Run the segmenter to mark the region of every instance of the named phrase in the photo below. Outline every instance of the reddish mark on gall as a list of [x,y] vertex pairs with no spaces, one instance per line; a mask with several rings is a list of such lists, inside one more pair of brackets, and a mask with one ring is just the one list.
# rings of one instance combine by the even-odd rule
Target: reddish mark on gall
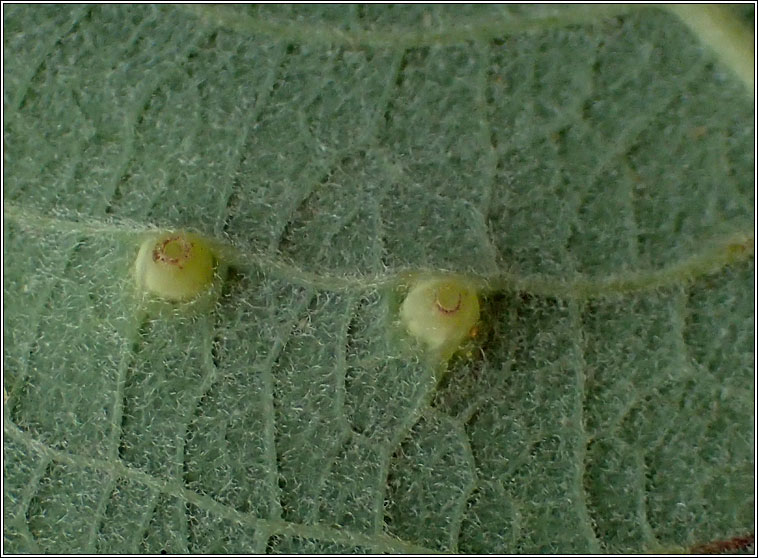
[[436,307],[444,314],[452,314],[456,312],[460,309],[462,302],[462,294],[458,293],[456,305],[452,308],[447,307],[440,302],[439,297],[439,293],[435,301]]
[[193,244],[181,236],[174,236],[166,239],[159,245],[156,246],[153,251],[153,261],[160,262],[170,265],[176,265],[179,269],[183,269],[182,263],[188,259],[192,250]]

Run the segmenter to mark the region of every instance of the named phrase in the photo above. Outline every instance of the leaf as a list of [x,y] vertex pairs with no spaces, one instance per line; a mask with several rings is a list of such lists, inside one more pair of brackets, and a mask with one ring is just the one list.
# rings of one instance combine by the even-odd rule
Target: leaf
[[[753,111],[744,84],[716,54],[734,60],[666,12],[620,6],[287,6],[9,5],[4,7],[5,85],[4,266],[4,548],[6,552],[168,553],[353,552],[570,553],[681,550],[750,533],[754,509],[753,400]],[[216,307],[203,311],[147,311],[136,296],[131,267],[145,232],[184,227],[216,240],[230,269]],[[406,274],[425,270],[463,273],[483,287],[482,320],[475,348],[454,356],[442,381],[396,323]],[[751,19],[722,8],[729,26]],[[708,41],[722,29],[709,25]]]

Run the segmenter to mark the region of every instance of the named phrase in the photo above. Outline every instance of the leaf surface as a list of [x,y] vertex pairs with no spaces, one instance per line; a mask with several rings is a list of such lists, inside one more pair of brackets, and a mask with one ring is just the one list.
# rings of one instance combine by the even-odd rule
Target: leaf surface
[[[4,7],[5,58],[4,279],[4,547],[6,552],[191,553],[329,552],[594,553],[682,549],[751,532],[754,509],[754,423],[753,106],[742,82],[678,19],[667,12],[620,6],[289,6],[8,5]],[[205,312],[146,312],[135,296],[131,265],[148,230],[188,228],[220,242],[229,270],[217,305]],[[397,326],[397,310],[408,272],[459,272],[484,285],[481,327],[473,348],[452,358],[443,379]]]

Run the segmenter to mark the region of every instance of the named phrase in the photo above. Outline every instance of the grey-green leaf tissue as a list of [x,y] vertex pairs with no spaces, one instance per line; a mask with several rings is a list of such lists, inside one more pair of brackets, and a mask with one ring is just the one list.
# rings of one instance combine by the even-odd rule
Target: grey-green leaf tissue
[[480,554],[697,552],[708,547],[748,552],[754,525],[754,98],[752,5],[654,7],[638,5],[246,5],[4,4],[3,9],[4,72],[3,281],[3,552],[67,554],[449,553]]

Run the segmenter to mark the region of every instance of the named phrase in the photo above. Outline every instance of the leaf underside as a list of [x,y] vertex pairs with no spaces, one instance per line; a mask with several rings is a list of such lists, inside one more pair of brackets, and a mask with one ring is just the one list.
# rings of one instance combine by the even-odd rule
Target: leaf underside
[[[753,106],[741,83],[673,15],[645,8],[621,14],[580,6],[344,6],[5,5],[4,10],[4,552],[70,553],[326,553],[383,552],[538,553],[637,552],[686,547],[751,533],[754,515]],[[147,230],[191,229],[219,242],[229,265],[217,305],[203,311],[146,311],[135,291],[131,265]],[[397,309],[407,272],[450,271],[470,276],[483,284],[481,326],[472,348],[454,356],[439,383],[428,360],[397,326]]]

